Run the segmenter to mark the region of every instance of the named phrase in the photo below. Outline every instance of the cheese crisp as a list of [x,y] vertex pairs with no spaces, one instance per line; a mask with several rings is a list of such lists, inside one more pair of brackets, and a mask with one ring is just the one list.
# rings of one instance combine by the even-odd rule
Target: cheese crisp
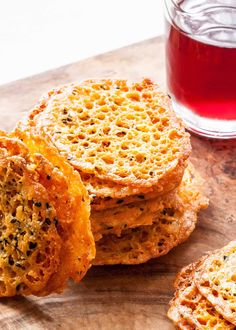
[[119,236],[121,236],[123,230],[145,225],[150,225],[163,219],[166,221],[173,220],[173,217],[177,222],[181,219],[186,210],[191,209],[196,210],[196,204],[198,211],[198,206],[205,207],[208,205],[208,200],[203,195],[201,191],[203,181],[194,169],[192,165],[189,165],[185,172],[183,179],[179,187],[167,194],[149,200],[132,203],[118,207],[96,212],[92,210],[91,217],[92,228],[95,236],[95,240],[99,240],[103,235],[112,234]]
[[29,295],[46,295],[53,292],[61,292],[69,278],[79,281],[83,277],[90,266],[95,253],[94,248],[94,243],[90,228],[89,217],[89,201],[86,191],[81,182],[78,173],[58,155],[57,151],[44,146],[43,141],[38,140],[42,154],[36,153],[33,146],[24,144],[19,140],[0,132],[0,227],[0,246],[1,250],[0,259],[0,296]]
[[195,274],[194,278],[197,286],[202,295],[206,297],[211,303],[219,313],[223,315],[225,319],[236,325],[236,241],[232,241],[226,246],[221,249],[214,252],[204,261]]
[[[115,184],[111,181],[107,181],[101,180],[97,178],[93,175],[80,172],[81,178],[89,194],[91,202],[91,206],[92,210],[96,211],[105,210],[112,208],[121,207],[121,206],[136,202],[140,202],[158,197],[163,194],[162,187],[160,190],[160,186],[154,187],[152,189],[148,188],[142,188],[142,189],[134,187]],[[183,173],[173,171],[172,175],[172,179],[166,183],[165,187],[165,191],[170,192],[168,191],[174,190],[179,183],[179,175],[183,176]],[[184,166],[182,170],[184,170]]]
[[96,243],[96,258],[93,264],[97,265],[110,264],[138,264],[143,263],[152,258],[156,258],[168,253],[171,249],[187,239],[195,227],[196,219],[196,214],[194,215],[187,211],[179,221],[176,221],[176,219],[168,220],[164,217],[152,225],[140,226],[136,228],[124,230],[119,237],[115,235],[106,235]]
[[[94,262],[95,265],[108,264],[137,264],[145,262],[150,259],[158,257],[167,253],[174,247],[187,239],[193,230],[194,230],[197,219],[197,214],[200,209],[208,206],[208,200],[198,191],[198,187],[189,192],[183,191],[179,191],[179,197],[182,198],[182,206],[174,208],[163,209],[161,214],[157,213],[157,217],[153,218],[155,222],[151,225],[145,225],[127,229],[122,231],[119,236],[113,234],[105,235],[99,240],[96,243],[96,258]],[[194,191],[195,189],[195,197],[193,198]]]
[[[101,197],[122,198],[129,195],[136,195],[140,193],[156,192],[162,194],[176,187],[181,181],[187,159],[191,150],[189,135],[185,130],[181,121],[177,118],[172,110],[168,96],[160,91],[158,87],[147,79],[139,83],[129,83],[123,80],[88,80],[83,82],[66,85],[50,91],[31,112],[27,121],[18,125],[21,130],[30,130],[49,137],[51,141],[76,169],[80,171],[82,176],[86,174],[91,175],[91,179],[87,178],[86,182],[92,186],[91,191]],[[106,189],[106,193],[99,191],[100,180],[103,180],[103,185]],[[123,186],[130,187],[126,192]]]
[[180,329],[189,329],[210,330],[208,329],[217,330],[232,330],[236,327],[231,323],[224,319],[224,317],[216,311],[214,307],[199,291],[193,280],[194,274],[197,268],[202,261],[199,261],[184,268],[178,276],[175,285],[176,290],[175,296],[170,304],[170,308],[168,312],[168,315]]

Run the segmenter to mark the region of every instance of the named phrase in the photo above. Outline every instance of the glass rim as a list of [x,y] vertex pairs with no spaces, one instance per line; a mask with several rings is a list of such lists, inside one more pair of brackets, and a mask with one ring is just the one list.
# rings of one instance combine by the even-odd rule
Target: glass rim
[[[185,26],[189,26],[191,25],[178,24],[179,20],[190,21],[194,23],[196,19],[196,22],[200,16],[201,21],[204,16],[207,21],[208,16],[206,14],[211,13],[218,15],[223,9],[232,10],[233,8],[233,14],[236,18],[236,0],[235,1],[235,6],[232,6],[220,4],[214,5],[209,4],[208,10],[201,8],[201,10],[197,12],[186,11],[179,5],[184,2],[176,3],[180,0],[164,0],[165,5],[164,8],[164,12],[166,20],[173,26],[180,31],[185,35],[200,41],[201,42],[215,46],[217,46],[220,44],[224,44],[224,47],[229,48],[236,48],[236,37],[235,39],[236,31],[236,20],[231,23],[219,22],[221,21],[209,23],[207,28],[202,24],[197,32],[195,31],[184,28]],[[211,33],[212,31],[221,32],[232,33],[234,37],[229,40],[219,40],[219,42],[213,41],[206,37],[209,32]],[[203,5],[206,1],[202,0]]]
[[[197,16],[202,14],[203,13],[203,9],[199,11],[187,11],[182,8],[177,2],[179,0],[164,0],[165,6],[169,13],[168,7],[172,4],[178,12],[182,13],[185,17],[185,15]],[[223,4],[224,3],[220,4],[212,5],[208,8],[204,8],[204,13],[213,11],[219,9],[225,8],[226,9],[235,10],[236,12],[236,0],[235,2],[235,6],[231,5]]]

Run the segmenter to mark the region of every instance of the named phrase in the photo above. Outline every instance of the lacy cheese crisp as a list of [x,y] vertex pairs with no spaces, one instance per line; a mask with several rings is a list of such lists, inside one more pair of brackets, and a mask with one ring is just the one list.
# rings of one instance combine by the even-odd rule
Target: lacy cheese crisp
[[23,143],[19,140],[0,132],[0,217],[1,221],[0,236],[0,246],[1,250],[0,259],[0,296],[29,295],[27,294],[44,295],[54,292],[61,292],[65,286],[69,277],[77,281],[83,277],[90,266],[95,254],[94,244],[89,221],[89,201],[87,193],[80,180],[78,173],[58,155],[57,151],[44,146],[43,141],[38,140],[42,154],[35,152],[34,147]]

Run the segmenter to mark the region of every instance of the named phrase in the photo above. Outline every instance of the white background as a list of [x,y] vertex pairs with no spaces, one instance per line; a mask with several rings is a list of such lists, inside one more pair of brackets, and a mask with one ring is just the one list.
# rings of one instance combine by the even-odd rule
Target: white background
[[0,0],[0,84],[2,84],[73,62],[136,42],[163,34],[163,0],[39,0]]

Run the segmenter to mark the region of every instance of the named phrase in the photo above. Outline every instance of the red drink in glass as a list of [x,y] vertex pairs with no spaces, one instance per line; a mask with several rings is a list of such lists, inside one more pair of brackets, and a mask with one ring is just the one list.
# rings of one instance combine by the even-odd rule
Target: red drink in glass
[[170,93],[173,98],[173,104],[174,108],[182,117],[190,129],[203,135],[207,136],[227,138],[232,137],[236,137],[236,0],[214,1],[189,0],[177,1],[171,0],[166,2],[167,12],[166,69],[167,67],[167,82]]

